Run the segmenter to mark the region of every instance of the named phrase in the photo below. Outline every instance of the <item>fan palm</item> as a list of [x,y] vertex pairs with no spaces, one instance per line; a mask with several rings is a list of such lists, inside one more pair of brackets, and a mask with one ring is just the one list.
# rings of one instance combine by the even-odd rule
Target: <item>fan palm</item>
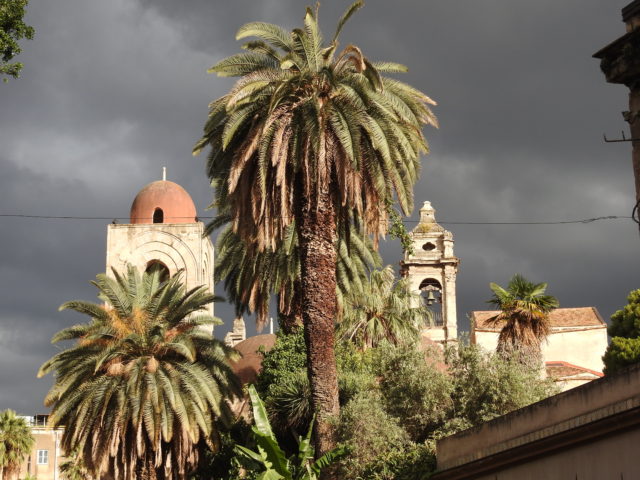
[[555,297],[546,294],[547,283],[534,284],[517,273],[511,279],[505,289],[494,283],[490,283],[490,287],[493,292],[493,297],[487,302],[499,308],[500,313],[490,318],[488,322],[498,325],[504,325],[499,333],[497,351],[503,355],[508,356],[516,354],[526,361],[530,360],[537,363],[541,362],[541,343],[550,332],[549,313],[560,304]]
[[386,232],[388,215],[395,198],[406,214],[413,206],[412,189],[419,172],[419,154],[428,150],[421,128],[426,124],[437,125],[429,106],[435,103],[421,92],[395,79],[382,77],[381,72],[404,72],[405,66],[389,62],[371,63],[357,46],[349,45],[337,55],[338,37],[346,21],[362,4],[359,0],[344,13],[330,42],[325,45],[317,20],[317,13],[308,8],[304,18],[304,27],[288,32],[279,26],[262,22],[252,22],[241,27],[235,38],[258,37],[242,46],[248,51],[222,60],[209,70],[220,75],[241,77],[230,92],[212,103],[202,139],[195,145],[194,154],[209,145],[208,175],[215,188],[214,204],[221,214],[220,222],[230,221],[234,232],[255,251],[277,250],[294,223],[299,241],[301,298],[312,398],[318,421],[314,436],[318,455],[329,451],[334,446],[333,431],[328,417],[338,414],[338,395],[334,348],[334,323],[336,316],[336,268],[338,231],[350,232],[344,225],[355,222],[362,226],[364,234],[374,234],[374,242]]
[[[275,292],[279,296],[278,309],[281,328],[288,332],[297,326],[302,325],[302,314],[300,302],[300,263],[296,230],[291,226],[284,240],[276,251],[269,249],[259,252],[252,252],[231,228],[227,227],[218,238],[215,274],[216,282],[224,280],[227,298],[235,304],[237,314],[241,315],[245,312],[256,313],[256,320],[259,330],[267,322],[270,295]],[[348,247],[344,236],[340,236],[338,242],[338,260],[336,266],[338,304],[342,311],[342,299],[353,289],[361,288],[371,267],[378,267],[382,261],[369,238],[358,234],[352,226]]]
[[7,480],[17,478],[21,464],[24,459],[30,452],[35,442],[30,428],[25,419],[17,415],[15,411],[11,410],[6,410],[0,413],[0,478]]
[[179,274],[163,282],[159,270],[140,275],[134,267],[129,267],[125,276],[113,271],[113,278],[101,273],[94,282],[106,304],[102,305],[81,301],[64,303],[60,310],[69,309],[91,316],[91,322],[70,327],[57,333],[51,341],[77,340],[74,345],[51,358],[40,369],[39,376],[53,372],[56,379],[44,402],[53,407],[50,418],[54,425],[65,425],[61,446],[69,453],[77,448],[86,468],[97,477],[106,471],[116,478],[147,478],[184,479],[197,460],[196,444],[201,440],[217,443],[216,421],[229,422],[232,416],[226,400],[241,393],[238,383],[227,362],[232,350],[204,331],[204,327],[214,323],[214,319],[202,310],[215,299],[201,286],[186,292]]
[[409,343],[417,338],[420,326],[431,319],[431,312],[425,307],[416,300],[417,295],[410,291],[406,279],[402,279],[396,282],[394,273],[391,265],[386,268],[372,272],[368,281],[362,287],[351,292],[345,299],[345,310],[343,318],[339,326],[339,334],[364,349],[374,347],[384,340],[396,345],[404,343]]

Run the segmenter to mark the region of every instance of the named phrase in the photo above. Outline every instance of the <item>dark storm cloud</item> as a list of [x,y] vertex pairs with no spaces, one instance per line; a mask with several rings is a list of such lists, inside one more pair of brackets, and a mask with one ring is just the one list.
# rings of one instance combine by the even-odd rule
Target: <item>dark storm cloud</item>
[[[592,53],[624,33],[619,10],[627,1],[580,0],[523,2],[500,0],[370,2],[354,16],[343,32],[342,45],[357,43],[370,58],[404,62],[411,70],[403,79],[437,99],[441,130],[426,130],[432,152],[423,162],[423,175],[415,190],[416,207],[431,199],[441,221],[559,221],[610,215],[630,215],[633,196],[629,144],[603,144],[602,132],[613,134],[625,127],[619,111],[626,109],[626,89],[606,84]],[[192,195],[202,216],[211,194],[204,172],[205,155],[193,159],[190,152],[201,131],[210,101],[227,92],[233,81],[205,74],[208,67],[240,49],[233,37],[240,24],[261,19],[291,28],[300,24],[305,3],[297,1],[115,0],[108,2],[80,0],[31,0],[27,20],[37,28],[36,40],[23,43],[23,77],[0,87],[0,213],[126,217],[134,195],[143,185],[160,177],[160,166],[168,166],[169,178],[183,185]],[[54,332],[81,320],[79,315],[56,311],[61,302],[76,298],[95,300],[95,290],[87,282],[104,269],[106,221],[0,219],[0,408],[12,407],[24,413],[38,413],[50,380],[34,380],[38,366],[56,351],[48,342]],[[504,283],[518,271],[536,281],[545,281],[564,306],[597,305],[605,318],[622,305],[629,290],[639,287],[637,227],[626,219],[574,225],[536,226],[446,225],[455,234],[457,255],[462,259],[458,285],[459,320],[470,310],[486,308],[489,281]],[[319,12],[327,36],[349,1],[323,1]],[[400,254],[397,242],[381,244],[386,263],[397,264]],[[216,313],[230,321],[233,309],[217,306]]]

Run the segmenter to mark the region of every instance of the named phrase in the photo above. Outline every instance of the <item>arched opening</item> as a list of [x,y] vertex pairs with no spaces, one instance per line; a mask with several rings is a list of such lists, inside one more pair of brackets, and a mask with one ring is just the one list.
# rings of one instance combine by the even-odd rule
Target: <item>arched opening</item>
[[163,282],[167,281],[170,277],[170,273],[169,269],[165,264],[158,260],[152,260],[147,263],[145,273],[149,273],[160,272],[160,281]]
[[153,213],[153,223],[163,223],[164,217],[163,210],[160,208],[156,208]]
[[422,281],[419,288],[424,305],[432,314],[432,325],[438,327],[444,326],[442,307],[442,286],[438,280],[431,278],[427,278]]

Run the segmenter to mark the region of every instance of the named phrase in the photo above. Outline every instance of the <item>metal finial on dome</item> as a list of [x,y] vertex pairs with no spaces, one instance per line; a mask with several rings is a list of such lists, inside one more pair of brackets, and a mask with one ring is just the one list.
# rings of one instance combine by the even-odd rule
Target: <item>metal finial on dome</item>
[[164,165],[162,168],[162,180],[165,181],[166,181],[166,168]]

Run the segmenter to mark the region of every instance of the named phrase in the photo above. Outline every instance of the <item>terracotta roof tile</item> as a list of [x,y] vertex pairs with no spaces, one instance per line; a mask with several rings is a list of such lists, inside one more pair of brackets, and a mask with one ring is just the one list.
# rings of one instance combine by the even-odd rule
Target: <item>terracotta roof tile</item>
[[584,374],[594,375],[598,377],[604,377],[603,373],[575,365],[562,361],[546,361],[545,366],[548,377],[557,378],[573,376]]
[[[551,328],[575,327],[600,326],[605,327],[605,323],[595,307],[581,307],[579,308],[560,308],[553,310],[550,314]],[[471,316],[472,324],[478,329],[499,331],[501,326],[492,325],[488,323],[489,319],[498,314],[498,311],[472,311]]]

